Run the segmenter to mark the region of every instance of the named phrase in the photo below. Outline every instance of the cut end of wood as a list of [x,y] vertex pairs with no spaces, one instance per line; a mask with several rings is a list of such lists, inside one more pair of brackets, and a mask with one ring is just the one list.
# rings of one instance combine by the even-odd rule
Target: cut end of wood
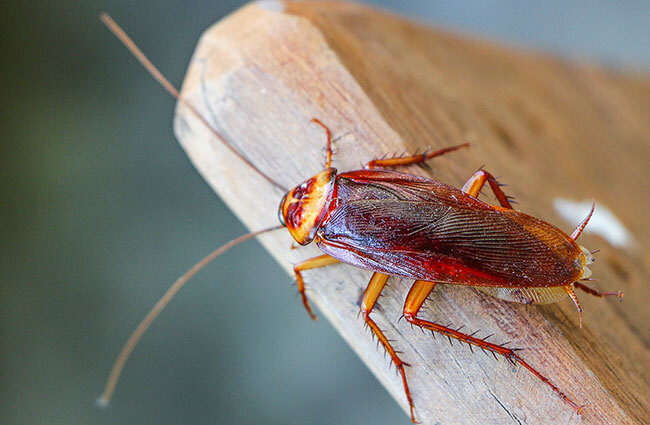
[[[259,1],[247,6],[205,32],[190,63],[181,94],[248,159],[283,186],[292,187],[321,170],[324,159],[322,130],[309,122],[315,116],[329,126],[335,139],[334,167],[350,171],[381,155],[446,147],[470,141],[475,147],[433,161],[431,173],[417,167],[407,170],[458,186],[483,164],[509,184],[509,193],[521,199],[520,209],[553,223],[563,225],[553,211],[553,198],[595,196],[636,232],[639,240],[650,240],[649,228],[634,224],[643,210],[648,188],[626,170],[641,169],[647,159],[648,128],[647,115],[650,103],[630,92],[649,89],[650,84],[529,54],[523,54],[424,27],[353,3]],[[540,307],[507,303],[465,287],[445,287],[435,290],[423,316],[473,331],[478,329],[524,349],[520,354],[574,400],[586,404],[582,418],[589,423],[630,423],[648,418],[648,324],[644,319],[650,254],[645,247],[637,258],[588,233],[584,244],[601,247],[604,262],[593,269],[610,288],[626,292],[625,308],[610,300],[584,299],[586,327],[580,331],[571,304]],[[561,399],[527,371],[459,346],[444,343],[398,322],[410,281],[392,278],[376,320],[404,354],[418,418],[424,423],[498,423],[578,423],[581,419]],[[282,192],[269,184],[226,148],[180,103],[175,120],[175,134],[201,174],[249,228],[258,229],[274,224]],[[407,412],[402,384],[357,317],[359,298],[371,273],[342,264],[306,273],[312,300]],[[289,273],[292,263],[320,253],[314,246],[289,251],[290,236],[273,234],[262,238],[264,245]],[[616,157],[616,171],[609,166]]]

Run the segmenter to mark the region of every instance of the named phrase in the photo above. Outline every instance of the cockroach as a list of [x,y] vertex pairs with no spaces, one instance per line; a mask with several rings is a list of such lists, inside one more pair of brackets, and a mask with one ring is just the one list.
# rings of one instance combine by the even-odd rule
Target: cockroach
[[[580,282],[590,279],[594,253],[576,242],[592,215],[595,206],[570,235],[544,221],[516,210],[495,177],[481,168],[459,189],[432,179],[390,170],[391,167],[415,165],[468,146],[464,144],[422,154],[371,160],[362,169],[340,173],[332,165],[332,137],[329,128],[315,117],[312,121],[322,127],[326,135],[326,154],[325,169],[287,191],[242,155],[188,102],[151,63],[132,41],[108,15],[102,14],[101,19],[145,67],[178,101],[186,106],[227,147],[270,183],[286,192],[279,205],[278,216],[281,225],[246,234],[222,246],[200,261],[174,283],[134,331],[116,360],[99,401],[108,404],[123,367],[134,346],[155,318],[187,280],[209,262],[230,248],[266,232],[286,228],[298,245],[316,244],[324,254],[295,264],[294,269],[298,290],[305,308],[311,319],[315,317],[305,292],[302,272],[342,262],[374,272],[361,299],[360,315],[389,355],[401,377],[412,420],[416,424],[415,409],[408,382],[405,363],[370,315],[390,275],[414,280],[404,304],[402,317],[411,324],[502,356],[511,362],[520,364],[543,382],[579,414],[581,407],[521,357],[517,351],[418,317],[421,307],[437,284],[466,285],[503,300],[528,304],[554,303],[568,296],[577,307],[582,327],[582,310],[574,291],[575,287],[595,296],[623,296],[622,292],[599,292]],[[487,182],[500,206],[488,204],[477,198]]]

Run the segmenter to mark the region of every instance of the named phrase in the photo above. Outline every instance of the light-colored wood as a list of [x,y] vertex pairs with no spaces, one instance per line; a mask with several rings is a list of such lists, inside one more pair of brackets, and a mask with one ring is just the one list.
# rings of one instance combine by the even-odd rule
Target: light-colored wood
[[[390,15],[353,4],[310,2],[263,2],[247,6],[205,32],[189,66],[182,92],[247,157],[284,186],[294,186],[319,171],[324,164],[324,132],[309,120],[316,116],[328,125],[336,136],[334,166],[347,171],[383,154],[443,147],[469,141],[475,146],[432,161],[430,176],[458,187],[482,164],[509,185],[507,192],[520,200],[519,208],[570,231],[574,224],[564,222],[553,210],[554,198],[594,199],[610,208],[632,231],[639,242],[635,251],[615,248],[597,236],[584,235],[581,241],[586,247],[602,249],[593,268],[603,290],[624,290],[624,303],[580,295],[585,314],[585,327],[579,330],[577,312],[569,300],[550,306],[528,306],[504,302],[469,288],[438,285],[422,317],[496,335],[491,340],[524,348],[522,356],[577,402],[586,405],[581,419],[544,384],[524,369],[425,334],[398,320],[411,281],[391,278],[376,319],[413,367],[407,371],[419,419],[426,423],[462,424],[547,423],[578,423],[601,424],[648,423],[649,342],[650,326],[647,307],[650,227],[644,214],[650,198],[646,175],[650,154],[650,83],[647,78],[622,76],[590,66],[568,64],[543,56],[514,51],[430,29]],[[224,148],[184,107],[178,106],[175,133],[199,171],[249,228],[256,229],[277,223],[277,206],[282,195]],[[305,273],[309,296],[402,406],[407,407],[400,380],[357,317],[358,301],[372,273],[341,264]],[[289,273],[292,263],[319,254],[315,246],[291,250],[289,233],[280,231],[262,238],[263,243]],[[427,171],[411,166],[409,172],[426,175]]]

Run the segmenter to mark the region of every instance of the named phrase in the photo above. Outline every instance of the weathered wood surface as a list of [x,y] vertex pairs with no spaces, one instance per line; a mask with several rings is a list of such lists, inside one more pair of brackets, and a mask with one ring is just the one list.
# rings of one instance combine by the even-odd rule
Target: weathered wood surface
[[[284,186],[292,186],[321,170],[324,160],[324,133],[308,121],[316,116],[329,125],[337,138],[334,165],[341,170],[357,169],[364,161],[389,153],[444,147],[470,140],[475,147],[433,161],[431,173],[414,166],[408,170],[459,186],[482,164],[510,185],[507,192],[520,200],[519,208],[568,230],[574,225],[562,221],[552,208],[554,198],[594,199],[610,208],[631,230],[639,242],[636,251],[616,249],[598,236],[583,235],[584,246],[602,249],[593,268],[603,290],[624,290],[625,301],[603,300],[579,293],[585,312],[585,327],[579,330],[576,310],[569,300],[550,306],[526,306],[499,301],[466,287],[437,287],[423,314],[433,320],[495,335],[492,340],[526,348],[521,355],[585,408],[581,419],[543,383],[523,369],[423,333],[398,320],[410,282],[393,278],[375,318],[404,353],[402,358],[415,366],[407,371],[420,421],[446,424],[561,423],[617,424],[649,422],[648,403],[650,321],[647,309],[650,229],[645,213],[650,195],[645,173],[650,159],[650,83],[647,78],[623,76],[591,66],[569,64],[543,56],[519,52],[427,28],[390,15],[353,4],[317,2],[265,2],[247,6],[205,32],[191,61],[182,91],[242,153]],[[185,108],[178,106],[175,133],[199,171],[248,227],[255,230],[275,223],[281,194],[220,145]],[[357,317],[358,300],[371,274],[342,264],[306,273],[310,298],[405,409],[406,403],[400,380]],[[319,253],[314,246],[290,251],[289,233],[280,231],[262,238],[264,245],[289,272],[292,263]]]

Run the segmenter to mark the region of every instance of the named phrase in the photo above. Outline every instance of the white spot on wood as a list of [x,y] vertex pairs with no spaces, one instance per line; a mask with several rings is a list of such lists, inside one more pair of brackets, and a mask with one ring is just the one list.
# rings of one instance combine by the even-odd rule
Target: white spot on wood
[[280,13],[285,11],[285,3],[280,0],[259,0],[256,2],[259,8],[270,11]]
[[[603,205],[596,203],[595,211],[584,231],[586,233],[593,233],[601,236],[614,246],[626,248],[632,248],[635,244],[634,240],[630,232],[614,214],[613,212]],[[576,201],[557,197],[554,201],[554,208],[562,218],[573,226],[577,226],[586,216],[591,208],[592,200]]]

